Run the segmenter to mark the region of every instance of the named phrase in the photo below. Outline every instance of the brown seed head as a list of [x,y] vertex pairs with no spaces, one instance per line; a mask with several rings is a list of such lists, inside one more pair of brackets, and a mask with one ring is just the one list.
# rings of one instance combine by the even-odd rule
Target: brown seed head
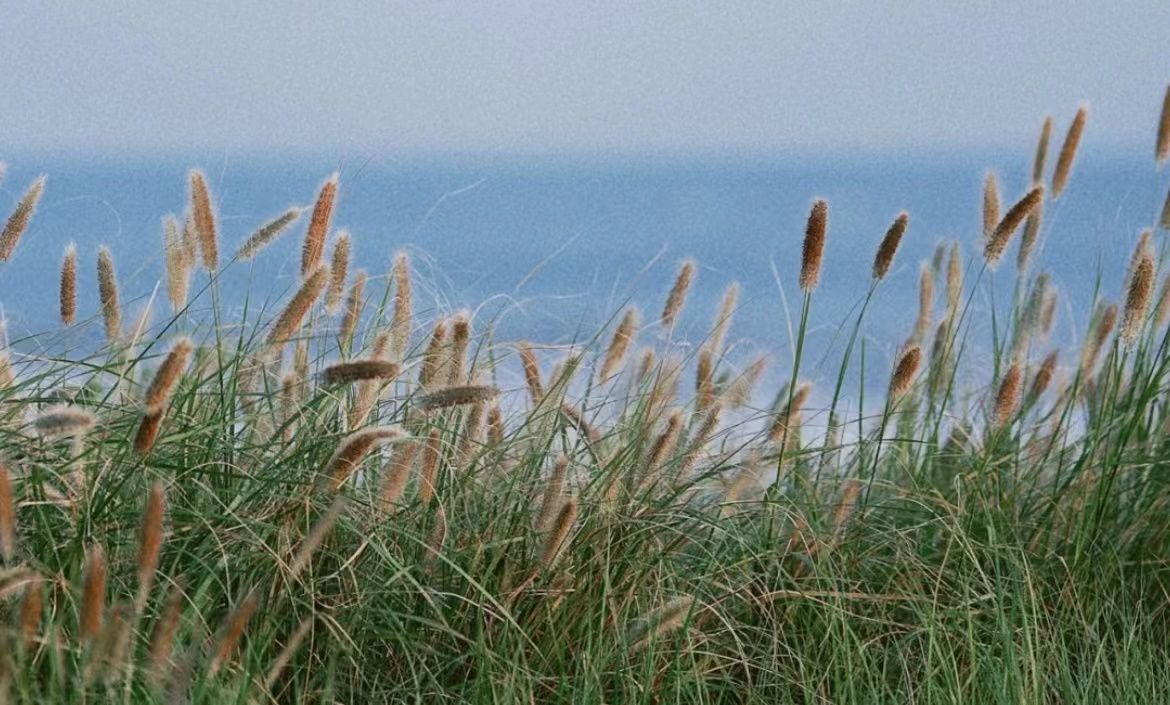
[[544,395],[539,366],[536,356],[530,344],[523,342],[517,346],[518,354],[520,358],[531,401],[534,407],[540,405]]
[[424,354],[419,376],[419,385],[425,388],[439,381],[437,377],[442,365],[443,351],[447,330],[445,320],[438,320],[435,325],[427,347]]
[[669,328],[673,326],[684,305],[695,271],[695,261],[688,259],[682,263],[663,310],[660,321],[663,328]]
[[61,266],[59,289],[59,311],[62,322],[66,325],[72,324],[76,316],[77,292],[77,270],[76,263],[77,257],[75,244],[70,242],[66,247]]
[[36,179],[20,200],[0,233],[0,262],[6,262],[10,260],[20,239],[27,229],[41,196],[43,192],[46,176],[42,175]]
[[377,359],[362,359],[339,363],[327,367],[321,372],[322,382],[327,385],[339,385],[352,383],[365,380],[385,380],[392,379],[397,376],[400,370],[398,363]]
[[39,581],[33,581],[26,586],[20,610],[20,629],[21,641],[26,651],[33,648],[39,628],[43,609],[43,590]]
[[429,433],[421,462],[419,482],[419,501],[422,506],[428,506],[434,497],[437,486],[438,472],[443,450],[440,430],[434,427]]
[[568,475],[569,461],[568,456],[560,455],[557,459],[546,483],[535,522],[536,531],[544,532],[549,530],[553,527],[557,514],[565,499],[563,495],[564,487]]
[[1051,116],[1046,116],[1044,120],[1038,141],[1033,164],[1032,179],[1032,184],[1037,184],[1043,182],[1043,173],[1045,166],[1052,128],[1052,120]]
[[335,491],[340,487],[371,450],[393,440],[405,437],[403,430],[397,426],[375,426],[352,432],[342,440],[326,465],[324,475],[331,489]]
[[121,325],[121,313],[113,257],[107,247],[103,245],[99,250],[97,269],[99,289],[99,295],[103,316],[106,337],[108,341],[113,342],[117,341],[120,335]]
[[1087,119],[1088,108],[1087,104],[1081,104],[1070,126],[1059,154],[1052,179],[1052,200],[1058,199],[1067,184]]
[[301,286],[277,318],[267,338],[269,344],[284,342],[294,335],[300,327],[304,318],[320,296],[326,285],[328,277],[327,270],[323,267],[319,267],[305,279]]
[[162,544],[164,515],[165,511],[165,493],[161,483],[156,482],[151,486],[142,520],[139,542],[138,561],[137,565],[139,586],[136,608],[140,610],[144,606],[153,584]]
[[1155,286],[1155,266],[1152,254],[1147,251],[1142,253],[1132,276],[1127,294],[1120,332],[1121,341],[1127,345],[1133,345],[1141,334]]
[[1165,326],[1170,319],[1170,275],[1167,275],[1163,282],[1155,309],[1154,318],[1156,325],[1159,329]]
[[317,521],[303,540],[289,565],[288,581],[294,581],[309,564],[314,554],[331,531],[344,511],[348,500],[343,496],[337,496],[326,511]]
[[1042,200],[1026,218],[1023,234],[1017,256],[1017,268],[1019,272],[1024,272],[1027,268],[1030,258],[1038,239],[1043,217],[1044,206]]
[[1013,362],[1004,375],[997,392],[995,405],[993,413],[993,427],[997,430],[1002,429],[1011,422],[1019,403],[1021,390],[1022,374],[1020,362]]
[[161,422],[164,416],[165,409],[153,412],[148,412],[142,417],[134,439],[134,448],[136,453],[141,456],[149,454],[156,442],[161,429]]
[[91,642],[98,637],[102,629],[107,573],[104,551],[100,545],[94,545],[87,556],[83,582],[81,610],[79,620],[79,638],[84,642]]
[[1055,369],[1058,359],[1058,355],[1059,351],[1055,350],[1047,355],[1033,378],[1031,386],[1028,395],[1028,403],[1031,404],[1038,400],[1050,386],[1055,373]]
[[192,170],[189,175],[190,187],[191,214],[201,253],[203,266],[207,271],[212,272],[216,271],[218,260],[218,236],[216,228],[215,216],[209,191],[203,173],[198,170]]
[[452,335],[450,355],[448,360],[449,368],[448,385],[460,385],[465,383],[468,378],[467,367],[468,350],[471,336],[471,326],[468,312],[459,312],[455,317],[452,323]]
[[896,400],[905,394],[910,388],[916,375],[922,359],[922,348],[916,344],[912,344],[901,352],[894,369],[889,387],[889,396]]
[[639,320],[638,308],[632,307],[627,310],[615,332],[603,360],[599,375],[601,381],[608,380],[615,374],[622,363],[633,339]]
[[291,226],[300,216],[303,210],[299,207],[291,207],[283,213],[262,225],[240,246],[236,253],[236,259],[243,261],[251,260],[263,249]]
[[328,234],[338,188],[339,174],[335,172],[325,181],[320,190],[312,212],[302,249],[302,276],[308,276],[316,270],[321,264],[325,248],[325,241]]
[[958,243],[954,242],[951,246],[947,272],[946,286],[947,318],[952,319],[956,316],[961,299],[963,286],[963,275],[960,251]]
[[326,310],[332,313],[336,312],[340,307],[348,273],[351,244],[351,237],[347,231],[341,231],[338,235],[334,245],[330,267],[330,278],[325,301]]
[[259,601],[256,592],[250,592],[229,616],[221,629],[208,669],[208,675],[213,676],[217,674],[231,657],[248,623],[259,605]]
[[391,323],[393,335],[390,348],[391,359],[402,360],[405,356],[410,337],[412,314],[412,286],[409,256],[405,251],[400,251],[395,256],[393,267],[393,276],[395,283],[395,297],[393,315]]
[[185,370],[193,347],[189,338],[182,337],[175,342],[164,361],[155,374],[145,393],[145,407],[148,413],[161,411],[167,403],[179,379]]
[[884,278],[888,272],[894,259],[897,250],[908,225],[908,216],[907,212],[902,212],[897,217],[886,233],[877,251],[873,264],[872,273],[873,279],[880,280]]
[[191,263],[188,261],[179,224],[173,215],[168,215],[163,219],[164,247],[168,298],[174,311],[179,311],[187,304]]
[[551,530],[546,537],[540,558],[540,566],[543,571],[547,571],[552,568],[568,543],[568,538],[577,519],[578,509],[576,500],[570,498],[563,503],[558,512]]
[[161,615],[156,623],[150,640],[149,661],[151,667],[150,677],[156,683],[162,680],[169,671],[171,653],[173,648],[174,640],[180,625],[184,597],[182,584],[178,581],[170,587]]
[[986,243],[984,250],[984,255],[989,267],[994,269],[1002,256],[1013,234],[1032,211],[1040,205],[1045,191],[1042,185],[1036,185],[1007,212]]
[[496,387],[488,385],[461,385],[447,387],[439,389],[422,396],[417,402],[422,410],[428,411],[489,401],[495,398],[500,392]]
[[384,512],[390,512],[402,497],[418,454],[419,446],[415,441],[398,445],[392,458],[383,471],[384,478],[379,491],[378,501],[380,509]]
[[804,292],[809,293],[816,288],[820,277],[827,226],[828,209],[827,202],[822,199],[815,202],[808,218],[802,252],[802,263],[799,281],[800,287]]
[[922,341],[931,327],[933,320],[934,294],[934,276],[931,268],[924,266],[920,270],[919,293],[919,307],[914,330],[914,340]]
[[996,174],[992,171],[988,171],[985,176],[983,194],[983,234],[985,243],[992,236],[1000,220],[1000,198]]
[[367,280],[367,274],[363,269],[355,272],[354,281],[351,286],[339,332],[340,338],[346,350],[352,346],[353,338],[364,302],[364,290]]

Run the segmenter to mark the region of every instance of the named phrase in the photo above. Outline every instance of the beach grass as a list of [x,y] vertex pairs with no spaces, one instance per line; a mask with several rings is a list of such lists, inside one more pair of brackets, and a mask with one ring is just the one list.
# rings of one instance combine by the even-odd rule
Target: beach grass
[[[885,278],[903,237],[914,237],[913,213],[903,213],[873,245],[873,278],[860,286],[855,318],[838,322],[840,366],[825,379],[805,379],[800,352],[816,313],[817,283],[832,278],[832,203],[812,199],[803,246],[792,237],[790,283],[803,291],[792,356],[741,360],[726,344],[739,292],[733,284],[703,340],[676,341],[674,329],[697,269],[688,259],[660,302],[617,310],[607,328],[570,346],[500,338],[494,324],[469,312],[417,311],[409,255],[397,253],[382,277],[349,267],[351,235],[331,227],[345,190],[344,174],[324,180],[298,252],[284,243],[303,209],[295,204],[236,243],[223,243],[212,181],[192,170],[187,213],[162,221],[167,278],[152,321],[123,317],[120,301],[155,282],[121,281],[109,250],[68,245],[58,285],[27,295],[60,296],[61,321],[45,321],[44,333],[11,342],[0,364],[0,702],[29,703],[854,703],[1164,703],[1170,698],[1170,290],[1161,220],[1139,239],[1128,270],[1101,274],[1121,296],[1075,313],[1083,339],[1055,340],[1052,321],[1066,310],[1042,269],[1045,207],[1067,192],[1088,113],[1080,107],[1051,170],[1044,163],[1052,122],[1047,119],[1029,188],[1002,205],[993,175],[983,196],[983,231],[925,264],[919,290],[887,290]],[[891,366],[882,368],[866,350],[866,310],[878,300],[919,309]],[[267,257],[287,257],[298,276],[277,297],[259,283],[245,301],[221,301],[219,279]],[[44,177],[29,185],[0,236],[1,268],[32,255]],[[97,267],[100,291],[78,293],[77,268]],[[1008,292],[1009,312],[972,304]],[[1170,153],[1163,114],[1155,157]],[[1000,264],[1011,247],[1024,248],[1011,272]],[[782,387],[759,388],[768,363]]]

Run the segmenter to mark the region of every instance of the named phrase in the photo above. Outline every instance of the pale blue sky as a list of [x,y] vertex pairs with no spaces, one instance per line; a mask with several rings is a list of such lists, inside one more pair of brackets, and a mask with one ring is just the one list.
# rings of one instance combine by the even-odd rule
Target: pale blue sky
[[0,2],[0,145],[14,148],[92,151],[355,149],[401,153],[472,152],[533,153],[790,152],[796,150],[946,150],[1031,144],[1044,112],[1056,114],[1061,131],[1082,97],[1092,102],[1089,146],[1152,146],[1154,121],[1170,71],[1170,4],[1167,0],[1044,2],[682,2],[422,2],[414,3],[182,1],[153,2]]

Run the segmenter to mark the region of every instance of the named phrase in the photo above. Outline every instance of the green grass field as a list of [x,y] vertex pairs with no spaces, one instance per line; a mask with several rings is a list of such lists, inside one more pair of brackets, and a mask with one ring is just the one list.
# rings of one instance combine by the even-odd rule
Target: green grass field
[[[617,310],[609,328],[569,350],[497,338],[492,321],[412,311],[410,262],[401,255],[385,277],[347,272],[348,241],[329,234],[336,180],[327,181],[306,221],[299,283],[277,300],[220,301],[217,277],[249,267],[246,258],[289,256],[289,242],[275,239],[301,216],[292,211],[234,256],[220,243],[209,185],[193,171],[187,216],[165,221],[167,272],[153,322],[122,319],[115,262],[102,254],[100,305],[77,305],[75,251],[62,264],[61,321],[5,353],[0,406],[0,703],[381,703],[1165,703],[1169,699],[1170,404],[1167,400],[1170,297],[1160,272],[1169,212],[1139,241],[1129,271],[1102,272],[1105,288],[1125,295],[1078,313],[1085,340],[1061,347],[1048,339],[1059,301],[1038,260],[1042,213],[1072,173],[1079,129],[1069,139],[1038,150],[1035,187],[1003,204],[989,182],[982,234],[925,265],[921,314],[894,369],[877,368],[863,344],[870,302],[915,304],[920,292],[884,290],[882,280],[906,222],[874,244],[875,275],[854,318],[839,323],[840,372],[816,383],[829,408],[811,408],[800,356],[822,277],[820,247],[834,247],[821,203],[811,213],[800,270],[784,274],[804,290],[793,358],[769,361],[789,383],[779,390],[755,389],[765,363],[726,354],[734,291],[706,337],[678,355],[669,323],[684,304],[691,271],[686,266],[662,316]],[[33,186],[0,235],[0,256],[10,268],[30,253],[41,186]],[[81,328],[107,336],[99,350],[60,352],[64,335]],[[846,418],[867,378],[890,390]],[[1010,314],[975,321],[988,297],[1014,301]],[[1157,156],[1170,152],[1170,116],[1165,116]],[[970,331],[991,329],[976,357]]]

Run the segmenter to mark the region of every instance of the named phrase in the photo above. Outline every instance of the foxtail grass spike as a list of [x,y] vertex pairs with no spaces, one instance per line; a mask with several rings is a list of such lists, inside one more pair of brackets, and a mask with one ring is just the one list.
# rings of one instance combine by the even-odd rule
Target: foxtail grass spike
[[1157,133],[1155,152],[1155,157],[1157,165],[1161,167],[1170,156],[1170,85],[1165,90]]
[[258,253],[270,244],[300,218],[302,211],[300,207],[292,207],[285,212],[260,226],[238,249],[235,256],[239,261],[246,261],[254,259]]
[[1043,199],[1044,189],[1042,185],[1036,185],[1030,189],[1028,193],[1009,209],[985,244],[984,255],[989,268],[995,268],[1002,256],[1012,236],[1032,211],[1037,208]]
[[680,267],[674,283],[668,295],[660,320],[661,328],[668,329],[674,325],[685,303],[695,272],[695,262],[689,259],[684,261]]
[[71,242],[66,247],[61,266],[59,289],[59,312],[62,323],[69,325],[75,322],[77,302],[77,256],[75,244]]
[[218,266],[218,236],[214,210],[205,177],[200,170],[192,170],[189,175],[190,189],[191,212],[204,268],[210,272],[214,272]]
[[321,265],[325,249],[325,243],[329,230],[338,190],[339,174],[335,172],[324,183],[319,191],[309,222],[302,249],[301,275],[308,278]]
[[900,243],[908,225],[909,217],[905,211],[898,215],[881,242],[875,256],[872,269],[872,277],[876,280],[882,280],[889,271]]
[[802,251],[801,269],[799,281],[800,287],[805,293],[811,293],[816,287],[819,281],[822,266],[823,252],[826,238],[828,215],[828,206],[825,200],[817,200],[814,204],[808,219]]
[[103,245],[99,250],[97,269],[99,290],[99,299],[102,310],[106,340],[112,343],[119,340],[121,332],[121,311],[113,257],[108,248]]
[[28,227],[44,189],[46,176],[42,175],[36,179],[25,193],[9,217],[3,229],[0,233],[0,262],[6,262],[10,260],[18,244]]
[[909,345],[899,356],[892,375],[889,387],[889,394],[892,399],[898,399],[908,392],[915,378],[922,360],[922,348],[918,345]]
[[299,289],[283,310],[274,323],[266,340],[271,344],[285,341],[296,333],[304,319],[325,288],[328,279],[327,270],[323,267],[319,267],[306,278]]
[[347,231],[341,231],[338,235],[334,247],[330,264],[330,277],[325,300],[325,305],[327,312],[334,313],[338,310],[341,304],[347,278],[350,258],[351,238]]
[[1032,179],[1032,184],[1038,184],[1043,182],[1043,175],[1046,163],[1050,140],[1053,123],[1051,116],[1046,116],[1043,122],[1033,162]]
[[1141,255],[1129,283],[1120,331],[1121,341],[1127,345],[1133,345],[1140,336],[1144,326],[1155,284],[1155,267],[1152,253],[1145,251]]
[[395,284],[395,294],[394,307],[391,322],[391,336],[389,354],[393,360],[400,361],[405,358],[411,334],[413,300],[412,293],[412,286],[409,255],[403,251],[396,254],[393,266],[393,276]]
[[1052,199],[1056,201],[1064,190],[1067,184],[1083,133],[1088,113],[1088,105],[1082,104],[1079,108],[1070,126],[1058,156],[1052,179]]
[[990,239],[1000,221],[1000,211],[1001,205],[997,178],[994,171],[988,171],[985,177],[983,193],[983,231],[984,243]]

